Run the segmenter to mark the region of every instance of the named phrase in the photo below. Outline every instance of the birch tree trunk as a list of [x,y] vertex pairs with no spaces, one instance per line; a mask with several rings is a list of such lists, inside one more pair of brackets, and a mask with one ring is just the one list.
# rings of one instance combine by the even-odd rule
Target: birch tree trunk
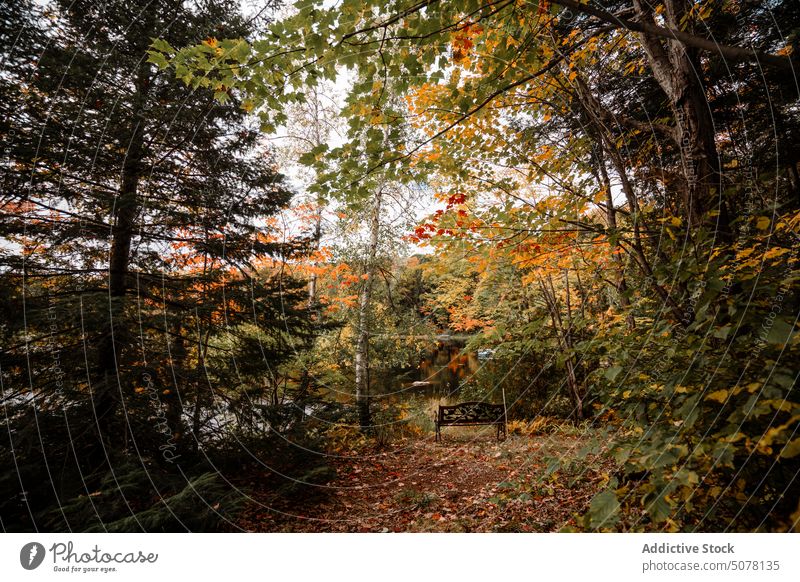
[[[312,141],[315,148],[320,146],[324,143],[323,132],[321,127],[322,123],[319,96],[315,90],[313,90],[312,109],[311,113],[312,117]],[[322,210],[323,202],[320,196],[316,197],[316,213],[314,227],[314,252],[319,252],[321,245],[322,223]],[[319,264],[316,260],[309,281],[308,291],[309,299],[309,306],[312,310],[317,308],[317,286],[318,278],[316,270]]]
[[371,331],[369,316],[372,291],[375,272],[375,263],[380,231],[380,213],[383,191],[381,185],[378,189],[373,202],[371,212],[367,253],[364,270],[364,280],[359,297],[357,336],[355,355],[356,402],[359,418],[359,423],[362,431],[368,430],[371,424],[369,393],[369,340]]

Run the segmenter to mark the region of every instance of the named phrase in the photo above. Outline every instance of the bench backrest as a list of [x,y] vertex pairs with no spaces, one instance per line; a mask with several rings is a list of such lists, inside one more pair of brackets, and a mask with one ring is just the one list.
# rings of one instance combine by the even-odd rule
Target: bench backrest
[[505,412],[502,404],[494,404],[483,402],[466,402],[448,406],[442,405],[439,406],[438,419],[440,425],[449,424],[470,424],[481,423],[486,424],[503,422],[505,417]]

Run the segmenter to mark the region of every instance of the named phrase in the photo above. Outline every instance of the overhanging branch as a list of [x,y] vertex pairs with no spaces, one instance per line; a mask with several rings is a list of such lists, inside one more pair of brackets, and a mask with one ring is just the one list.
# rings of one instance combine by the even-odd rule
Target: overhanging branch
[[789,56],[773,55],[754,50],[720,44],[714,41],[678,30],[665,28],[652,24],[628,19],[589,5],[580,3],[574,0],[551,0],[554,4],[592,16],[616,27],[673,40],[677,40],[688,46],[709,52],[714,52],[727,59],[738,61],[755,61],[778,68],[792,70],[796,69],[796,64]]

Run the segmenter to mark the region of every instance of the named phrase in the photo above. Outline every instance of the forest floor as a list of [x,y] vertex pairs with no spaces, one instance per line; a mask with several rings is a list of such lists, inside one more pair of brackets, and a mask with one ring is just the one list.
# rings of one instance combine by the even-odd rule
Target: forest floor
[[274,488],[251,486],[252,498],[236,525],[247,531],[276,532],[489,532],[516,531],[549,532],[572,526],[607,480],[610,462],[602,456],[585,452],[590,435],[558,433],[530,436],[511,435],[505,441],[497,442],[492,432],[473,429],[451,430],[444,433],[443,442],[436,443],[432,437],[402,440],[382,449],[371,448],[358,451],[358,456],[332,458],[330,465],[336,469],[336,477],[290,500],[275,494]]

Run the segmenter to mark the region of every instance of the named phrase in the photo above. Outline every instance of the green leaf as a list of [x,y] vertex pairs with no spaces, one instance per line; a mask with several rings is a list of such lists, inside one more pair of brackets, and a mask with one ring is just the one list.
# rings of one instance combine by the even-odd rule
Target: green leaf
[[666,520],[670,515],[672,511],[672,506],[666,499],[666,492],[663,491],[658,495],[653,500],[646,504],[646,510],[647,512],[655,523],[660,523]]
[[148,51],[148,57],[147,62],[155,64],[159,69],[163,69],[168,68],[169,64],[166,58],[162,53],[153,51]]
[[156,51],[172,55],[176,52],[174,48],[166,41],[160,38],[151,38],[151,47]]
[[228,56],[236,60],[241,63],[245,63],[249,59],[251,47],[246,41],[242,40],[237,43]]
[[781,318],[774,319],[766,337],[766,341],[769,343],[778,345],[787,343],[791,334],[794,330],[793,326]]
[[588,514],[590,527],[596,529],[602,527],[610,527],[614,525],[618,522],[620,505],[615,492],[611,490],[607,489],[595,495],[591,502]]
[[623,368],[620,366],[611,366],[605,373],[605,377],[613,382],[617,376],[622,372]]
[[324,153],[328,151],[328,144],[324,143],[323,143],[311,148],[313,149],[308,152],[317,157]]
[[731,325],[726,325],[716,330],[713,335],[716,338],[723,339],[723,340],[727,338],[729,334],[731,329]]
[[303,165],[308,166],[312,165],[316,161],[316,157],[313,152],[305,152],[298,158],[298,162]]
[[545,471],[544,476],[549,476],[559,470],[561,466],[560,459],[551,459],[548,464]]

